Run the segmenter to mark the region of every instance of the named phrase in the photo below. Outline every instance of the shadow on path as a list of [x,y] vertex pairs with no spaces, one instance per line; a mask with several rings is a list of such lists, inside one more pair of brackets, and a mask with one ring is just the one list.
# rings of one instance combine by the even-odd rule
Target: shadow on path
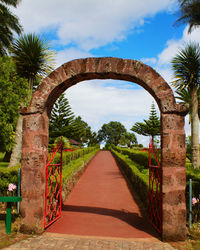
[[129,211],[124,209],[120,210],[111,209],[107,208],[95,207],[83,206],[67,205],[63,205],[62,208],[63,213],[65,211],[84,213],[98,214],[101,215],[114,217],[125,222],[135,228],[141,231],[145,232],[154,237],[159,238],[160,238],[158,234],[152,227],[147,218],[141,217],[136,213],[129,212]]

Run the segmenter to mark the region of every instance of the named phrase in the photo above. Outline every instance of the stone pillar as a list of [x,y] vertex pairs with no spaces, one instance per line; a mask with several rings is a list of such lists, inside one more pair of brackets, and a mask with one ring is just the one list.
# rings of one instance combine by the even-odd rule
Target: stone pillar
[[163,241],[173,241],[184,240],[186,237],[186,214],[185,191],[186,183],[185,162],[186,156],[185,141],[184,120],[184,116],[179,115],[175,114],[161,114],[162,134],[162,182],[163,180],[162,189],[162,209],[163,213],[162,236]]
[[38,113],[28,114],[24,114],[23,125],[22,153],[22,162],[21,171],[22,175],[21,186],[21,193],[22,197],[21,208],[22,221],[21,230],[23,232],[30,233],[34,232],[37,233],[41,233],[44,229],[45,198],[45,170],[46,162],[48,151],[48,124],[49,120],[45,112],[42,114]]

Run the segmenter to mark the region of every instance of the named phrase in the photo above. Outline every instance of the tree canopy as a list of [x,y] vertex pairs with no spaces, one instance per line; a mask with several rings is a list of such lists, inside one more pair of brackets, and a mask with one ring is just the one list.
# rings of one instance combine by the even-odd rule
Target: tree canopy
[[10,151],[14,144],[15,134],[15,130],[19,114],[19,110],[20,106],[26,99],[28,92],[28,85],[26,80],[21,78],[17,75],[15,65],[10,57],[0,57],[0,142],[1,140],[0,149],[2,151]]
[[98,137],[99,141],[103,141],[109,144],[113,144],[117,146],[122,135],[127,132],[125,127],[120,122],[114,121],[112,121],[107,124],[103,124],[103,125],[99,131],[98,132]]

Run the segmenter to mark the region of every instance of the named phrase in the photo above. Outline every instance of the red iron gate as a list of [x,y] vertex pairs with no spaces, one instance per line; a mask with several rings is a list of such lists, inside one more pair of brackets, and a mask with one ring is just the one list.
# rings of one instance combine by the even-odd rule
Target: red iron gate
[[[161,233],[162,227],[162,175],[161,166],[157,156],[156,155],[155,150],[153,146],[152,141],[150,141],[149,148],[149,218],[151,223],[156,230],[160,233]],[[152,155],[153,155],[156,162],[156,166],[152,165]]]
[[[46,182],[45,203],[45,216],[44,227],[46,228],[59,218],[61,217],[61,190],[62,170],[62,139],[60,143],[60,144],[55,147],[49,155],[47,159],[46,172]],[[60,161],[58,164],[54,159],[56,155],[60,150]]]

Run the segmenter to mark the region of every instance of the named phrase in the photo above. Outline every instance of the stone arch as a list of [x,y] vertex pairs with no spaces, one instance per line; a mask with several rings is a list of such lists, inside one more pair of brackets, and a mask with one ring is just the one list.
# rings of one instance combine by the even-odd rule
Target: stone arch
[[149,92],[154,98],[158,105],[161,115],[161,142],[162,176],[163,182],[162,187],[163,209],[163,215],[162,236],[164,240],[183,239],[186,237],[186,218],[185,195],[185,186],[186,182],[185,173],[185,159],[186,155],[185,144],[184,118],[186,111],[180,104],[176,104],[172,90],[162,77],[154,70],[150,67],[136,60],[114,58],[112,57],[105,57],[101,58],[90,58],[74,60],[64,64],[58,68],[45,78],[34,93],[30,105],[21,111],[23,118],[22,172],[22,181],[21,186],[23,199],[21,204],[22,222],[21,230],[28,231],[42,232],[44,230],[45,178],[45,169],[48,147],[48,130],[49,118],[53,105],[58,97],[68,88],[81,81],[96,79],[114,79],[127,81],[137,83]]

